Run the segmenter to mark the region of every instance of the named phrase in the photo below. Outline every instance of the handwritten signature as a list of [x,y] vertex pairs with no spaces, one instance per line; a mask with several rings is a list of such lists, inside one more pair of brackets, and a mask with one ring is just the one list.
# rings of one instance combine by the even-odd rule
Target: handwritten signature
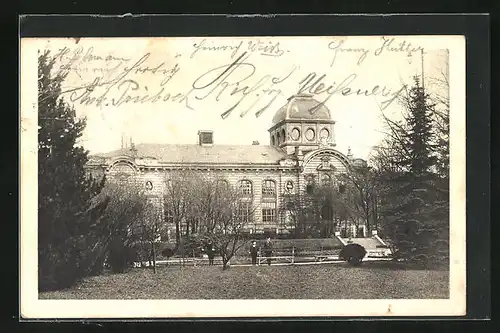
[[373,96],[389,97],[387,99],[382,101],[379,106],[381,110],[384,110],[396,100],[398,99],[406,88],[405,84],[395,91],[385,86],[376,85],[369,88],[352,88],[351,86],[358,76],[354,72],[338,82],[334,81],[328,86],[322,81],[327,78],[327,74],[323,74],[319,76],[316,72],[311,72],[299,82],[299,87],[298,94],[308,93],[314,96],[322,96],[326,94],[326,98],[311,108],[309,111],[312,115],[333,96],[339,94],[342,96],[349,96],[353,95],[366,97]]
[[375,49],[371,49],[363,47],[345,47],[346,41],[345,39],[329,41],[328,45],[328,49],[332,51],[333,55],[330,67],[334,65],[337,59],[339,53],[357,54],[357,65],[361,65],[368,55],[372,54],[377,57],[378,57],[389,52],[393,52],[404,53],[410,59],[414,53],[423,51],[423,47],[418,45],[414,45],[406,40],[402,40],[398,41],[394,38],[381,37],[381,45]]
[[272,76],[268,74],[264,75],[254,82],[248,83],[250,78],[256,73],[256,66],[247,61],[251,55],[244,51],[235,61],[229,64],[213,68],[199,76],[192,84],[192,88],[187,95],[205,92],[203,95],[195,95],[194,98],[198,100],[204,100],[210,96],[215,95],[215,101],[219,102],[222,97],[234,97],[238,100],[220,115],[225,120],[245,99],[252,98],[253,100],[251,105],[240,113],[240,117],[244,117],[259,102],[268,100],[265,105],[255,112],[255,116],[258,117],[273,103],[282,92],[280,89],[276,89],[275,87],[289,78],[298,67],[295,65],[282,76]]
[[[93,78],[91,82],[74,88],[67,89],[61,92],[69,95],[70,102],[78,102],[85,105],[94,105],[98,107],[109,106],[119,106],[126,103],[144,103],[149,102],[154,103],[160,101],[175,101],[180,98],[182,94],[173,94],[165,91],[165,85],[179,72],[180,68],[179,63],[169,67],[165,62],[162,62],[151,66],[145,64],[151,53],[147,53],[131,66],[122,68],[120,72],[116,66],[113,71],[108,71],[102,76],[97,76]],[[156,92],[150,94],[148,86],[142,86],[136,81],[129,77],[135,74],[136,75],[150,74],[155,75],[161,75],[162,79]],[[121,96],[109,98],[108,95],[113,88],[121,92]],[[141,91],[142,95],[130,95],[134,91]]]
[[[225,64],[216,66],[207,70],[192,81],[191,87],[186,90],[172,92],[169,83],[174,78],[181,75],[180,63],[152,62],[150,53],[146,53],[137,60],[115,56],[111,57],[98,55],[92,50],[79,48],[74,51],[64,49],[55,56],[65,60],[60,64],[60,70],[70,70],[81,67],[85,68],[87,62],[110,62],[109,66],[91,67],[94,75],[89,82],[62,91],[69,96],[69,101],[88,106],[105,107],[119,107],[125,104],[149,104],[170,102],[184,103],[187,108],[194,109],[196,102],[209,100],[223,107],[220,116],[225,119],[238,109],[242,118],[252,110],[257,118],[278,100],[278,97],[284,95],[283,84],[298,86],[297,94],[308,93],[322,100],[309,111],[313,113],[334,96],[382,97],[379,107],[384,110],[398,98],[406,87],[404,85],[395,89],[380,85],[369,87],[354,87],[358,76],[355,72],[341,78],[332,78],[332,73],[323,73],[311,72],[304,76],[296,78],[300,66],[293,64],[284,67],[281,73],[269,74],[268,68],[259,68],[250,59],[260,47],[252,40],[254,51],[245,51],[240,54],[235,53],[236,59]],[[145,74],[161,78],[159,83],[138,79]],[[391,41],[387,40],[378,54],[392,51]],[[331,50],[347,50],[343,43],[330,44]],[[361,53],[357,63],[362,63],[367,54],[365,49],[352,50]],[[265,49],[268,53],[284,51],[273,44],[274,49]],[[241,42],[234,47],[242,48]]]
[[231,59],[235,57],[239,52],[258,53],[261,55],[279,57],[290,51],[282,49],[279,42],[274,42],[270,41],[266,42],[259,40],[251,40],[244,44],[244,41],[237,42],[233,44],[220,44],[216,42],[210,42],[204,39],[199,42],[193,44],[194,49],[190,55],[190,58],[194,58],[198,53],[209,52],[218,52],[231,51],[230,56]]
[[369,52],[369,50],[364,48],[349,48],[341,47],[345,44],[345,40],[338,40],[340,41],[333,40],[335,41],[331,41],[328,45],[328,49],[333,50],[333,56],[330,67],[331,66],[333,66],[337,58],[338,53],[346,52],[349,53],[360,53],[359,58],[358,56],[357,64],[360,65],[365,59]]

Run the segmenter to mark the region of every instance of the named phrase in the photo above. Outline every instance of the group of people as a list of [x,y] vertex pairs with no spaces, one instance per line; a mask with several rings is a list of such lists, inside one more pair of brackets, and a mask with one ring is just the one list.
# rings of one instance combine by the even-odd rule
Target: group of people
[[[267,238],[263,248],[264,248],[264,254],[267,258],[266,260],[268,265],[271,265],[272,249],[272,244],[270,238]],[[250,248],[250,253],[252,260],[252,265],[256,265],[257,261],[257,257],[259,253],[259,249],[257,247],[256,241],[252,241],[252,244]]]
[[[264,254],[267,258],[266,260],[268,265],[271,265],[271,260],[273,249],[272,251],[272,246],[271,239],[267,238],[264,244],[263,249]],[[257,258],[259,254],[259,249],[256,241],[252,241],[249,253],[251,257],[252,261],[252,265],[257,265]],[[210,266],[214,264],[214,259],[216,251],[214,246],[210,241],[206,247],[206,253],[208,257]]]

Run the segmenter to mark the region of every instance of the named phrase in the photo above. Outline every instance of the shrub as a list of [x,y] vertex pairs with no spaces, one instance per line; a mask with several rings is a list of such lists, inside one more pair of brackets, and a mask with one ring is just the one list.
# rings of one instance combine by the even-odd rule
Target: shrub
[[125,271],[137,258],[137,254],[135,249],[131,247],[127,246],[119,239],[112,241],[109,252],[107,261],[111,269],[115,273],[121,273]]
[[339,255],[340,259],[344,260],[348,262],[353,265],[357,265],[361,263],[363,259],[367,252],[366,251],[364,247],[358,244],[353,243],[347,245],[341,250]]
[[211,238],[205,235],[192,235],[190,236],[184,240],[183,248],[185,256],[190,257],[194,256],[197,257],[201,256],[203,251],[202,251],[207,245]]
[[54,246],[54,248],[50,245],[43,249],[42,248],[39,257],[39,289],[44,291],[62,289],[70,287],[81,277],[81,274],[73,251],[67,251],[65,252]]
[[167,258],[167,259],[173,256],[175,252],[174,249],[168,248],[166,248],[162,250],[161,253],[162,256]]

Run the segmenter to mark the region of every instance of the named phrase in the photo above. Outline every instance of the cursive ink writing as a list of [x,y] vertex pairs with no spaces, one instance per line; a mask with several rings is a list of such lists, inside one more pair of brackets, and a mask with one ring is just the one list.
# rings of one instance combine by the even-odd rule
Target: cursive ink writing
[[409,59],[416,52],[423,51],[422,47],[418,45],[413,45],[412,43],[405,40],[398,41],[394,38],[381,37],[382,44],[377,48],[375,50],[363,47],[345,47],[346,40],[333,40],[328,43],[328,48],[333,54],[332,60],[329,67],[332,67],[336,63],[339,53],[344,53],[355,54],[357,58],[357,65],[361,65],[368,56],[373,55],[377,57],[389,52],[399,52],[405,54]]
[[266,42],[259,40],[251,40],[246,43],[246,50],[243,46],[243,41],[233,44],[219,44],[216,42],[208,42],[207,39],[204,39],[199,42],[193,44],[193,50],[190,56],[191,59],[195,57],[198,53],[207,52],[218,52],[231,51],[230,56],[231,60],[237,54],[241,51],[245,51],[249,53],[258,53],[262,55],[278,57],[283,55],[286,52],[280,46],[280,42],[274,42],[270,41]]
[[406,87],[404,84],[398,91],[393,91],[385,86],[381,87],[377,85],[367,89],[360,88],[356,89],[351,87],[352,83],[356,80],[358,74],[352,73],[338,83],[334,81],[327,86],[323,81],[327,75],[323,74],[319,76],[315,72],[311,72],[303,79],[299,83],[300,87],[298,91],[299,94],[306,92],[313,95],[327,95],[325,99],[309,110],[312,114],[315,112],[330,99],[333,95],[338,94],[345,96],[355,95],[368,97],[369,96],[376,96],[378,95],[389,98],[381,102],[380,106],[381,110],[386,109],[393,101],[397,99]]
[[333,66],[337,58],[338,53],[356,53],[360,54],[357,61],[357,65],[362,65],[360,64],[364,61],[368,54],[370,50],[365,48],[349,48],[343,47],[345,40],[340,40],[338,41],[334,40],[336,41],[332,41],[328,44],[328,48],[333,51],[333,56],[330,67],[331,66]]
[[280,43],[278,42],[272,42],[270,41],[266,43],[259,40],[255,41],[249,41],[248,44],[248,50],[251,52],[258,52],[262,55],[273,56],[277,57],[282,56],[285,52],[284,50],[280,48]]
[[[138,60],[131,66],[124,67],[121,71],[116,67],[105,70],[103,68],[104,75],[94,77],[91,82],[77,87],[68,89],[62,92],[68,94],[71,102],[78,102],[85,105],[90,105],[94,104],[98,107],[109,106],[113,106],[117,107],[126,103],[154,103],[158,101],[175,101],[180,98],[182,94],[173,94],[166,92],[165,85],[180,71],[180,67],[177,63],[172,67],[168,68],[164,62],[153,65],[147,65],[146,62],[150,57],[150,53],[147,53]],[[141,86],[138,81],[131,78],[132,75],[139,76],[146,74],[159,75],[162,79],[156,92],[150,92],[149,88],[145,85]],[[112,91],[120,93],[119,97],[110,97]]]
[[241,41],[237,44],[233,45],[218,45],[212,42],[209,46],[206,39],[203,39],[201,42],[193,44],[194,49],[189,58],[193,58],[199,51],[228,51],[228,50],[232,51],[231,55],[231,59],[232,58],[236,55],[243,43],[243,41]]
[[411,57],[413,53],[423,51],[423,48],[420,46],[415,46],[405,40],[399,41],[401,42],[396,43],[395,38],[382,37],[382,45],[374,51],[375,56],[379,56],[385,52],[399,52],[406,53],[407,57]]
[[74,73],[83,79],[81,74],[86,73],[94,73],[98,72],[105,73],[112,73],[116,71],[124,64],[130,60],[129,58],[122,57],[114,55],[99,55],[95,53],[93,47],[85,48],[81,46],[73,49],[66,47],[60,48],[53,57],[54,61],[58,62],[59,66],[56,69],[56,76],[60,75],[64,76],[70,72]]
[[191,91],[186,95],[195,94],[194,98],[197,100],[203,100],[211,96],[215,96],[215,101],[218,102],[224,97],[233,97],[237,99],[234,104],[221,114],[222,119],[226,119],[244,100],[249,98],[253,99],[251,106],[240,113],[241,118],[260,101],[269,101],[266,105],[255,112],[255,116],[259,117],[276,99],[281,94],[281,90],[273,88],[277,85],[288,79],[297,68],[297,65],[281,76],[272,76],[267,74],[253,81],[250,80],[256,72],[256,66],[248,61],[250,54],[244,51],[236,60],[229,64],[216,67],[204,73],[194,80]]

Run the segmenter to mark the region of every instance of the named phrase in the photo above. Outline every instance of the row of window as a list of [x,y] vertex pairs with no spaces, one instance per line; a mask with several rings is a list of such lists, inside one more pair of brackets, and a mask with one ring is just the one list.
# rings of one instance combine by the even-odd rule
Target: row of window
[[[306,193],[311,194],[314,192],[314,187],[315,189],[316,183],[314,177],[311,176],[306,178]],[[333,181],[331,175],[325,173],[321,175],[320,180],[320,185],[323,186],[329,186],[333,185]],[[345,183],[341,181],[337,184],[338,186],[338,190],[340,193],[344,193],[346,188],[346,187]]]
[[[262,196],[273,197],[276,195],[276,185],[275,181],[271,180],[264,180],[262,184]],[[251,196],[253,192],[253,186],[251,180],[241,180],[239,183],[239,189],[243,195]],[[325,186],[332,184],[332,178],[328,173],[323,173],[320,178],[320,184]],[[314,177],[309,175],[306,179],[307,185],[314,185]],[[146,190],[152,190],[153,186],[151,181],[146,181]],[[291,190],[293,187],[293,182],[289,181],[287,183],[287,190]],[[227,181],[223,180],[219,182],[223,185],[220,186],[228,186]]]
[[[283,129],[275,133],[277,134],[271,136],[271,145],[275,146],[285,142],[286,138],[285,130]],[[294,141],[298,141],[301,137],[301,130],[295,126],[290,133],[290,138]],[[316,137],[316,131],[312,128],[308,128],[305,133],[305,138],[309,141],[314,141]],[[326,128],[322,128],[319,135],[321,140],[326,140],[330,138],[330,131]]]
[[[275,181],[271,180],[264,180],[262,184],[262,195],[267,196],[275,196],[276,192],[276,185]],[[247,195],[252,195],[253,191],[253,186],[251,181],[249,180],[243,180],[239,182],[239,187],[242,194]]]
[[[275,223],[277,218],[276,213],[276,202],[270,202],[268,203],[262,203],[262,222],[267,223]],[[249,202],[242,201],[238,208],[236,212],[237,219],[242,222],[247,223],[251,222],[252,208],[252,204]],[[174,223],[173,215],[171,211],[167,210],[165,213],[165,221],[168,223]]]
[[[273,197],[276,195],[276,185],[275,181],[271,180],[264,180],[262,184],[262,196]],[[251,180],[241,180],[239,183],[239,189],[243,195],[251,196],[253,192],[253,186]],[[332,185],[332,177],[326,173],[322,173],[320,180],[320,185]],[[314,184],[314,177],[307,177],[306,180],[308,186]],[[146,181],[146,190],[152,190],[153,186],[151,181]],[[287,183],[287,190],[291,190],[293,188],[293,184],[290,180]],[[221,182],[222,186],[228,186],[227,181],[223,180],[219,182]]]

